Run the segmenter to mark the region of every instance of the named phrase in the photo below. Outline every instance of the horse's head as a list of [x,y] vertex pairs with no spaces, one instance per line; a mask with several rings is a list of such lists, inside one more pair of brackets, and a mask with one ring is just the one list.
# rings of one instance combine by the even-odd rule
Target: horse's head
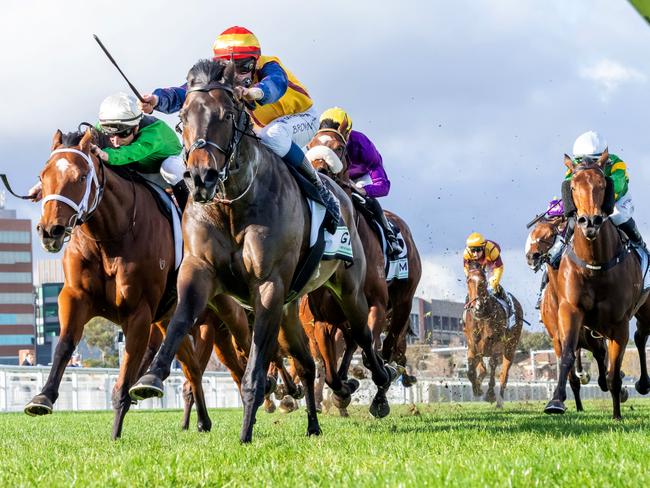
[[483,267],[477,262],[470,262],[466,282],[467,280],[468,295],[469,299],[467,303],[466,308],[472,311],[473,315],[477,318],[483,317],[488,301],[489,296],[487,279]]
[[576,166],[569,156],[565,155],[565,163],[572,175],[570,186],[572,200],[576,210],[576,224],[588,241],[596,238],[601,228],[613,210],[614,194],[612,180],[605,176],[604,170],[610,155],[606,149],[597,160],[586,158]]
[[236,97],[234,91],[234,64],[210,60],[202,60],[193,66],[187,76],[187,96],[179,117],[183,125],[184,157],[187,168],[185,179],[196,203],[209,203],[215,196],[219,185],[223,185],[228,177],[231,163],[235,159],[241,134],[248,129],[248,117],[243,106]]
[[42,186],[42,216],[36,228],[41,240],[42,247],[49,252],[58,252],[63,245],[65,238],[70,235],[74,226],[82,223],[87,219],[97,206],[101,197],[101,188],[97,179],[96,162],[90,155],[90,146],[97,134],[90,128],[83,133],[79,132],[64,134],[58,129],[54,136],[51,155],[40,175]]
[[540,220],[531,231],[526,242],[526,257],[529,267],[535,271],[539,270],[544,263],[548,262],[549,256],[549,252],[555,243],[561,232],[566,220],[562,217],[556,217],[556,218]]
[[348,132],[346,127],[340,127],[340,123],[330,119],[326,119],[321,121],[319,129],[307,146],[308,149],[307,156],[316,170],[326,174],[331,177],[347,178],[348,163],[346,155],[347,138],[344,134]]

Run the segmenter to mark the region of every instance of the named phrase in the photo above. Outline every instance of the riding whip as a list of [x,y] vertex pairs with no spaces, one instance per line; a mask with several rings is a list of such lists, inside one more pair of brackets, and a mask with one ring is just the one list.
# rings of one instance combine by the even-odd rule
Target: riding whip
[[142,97],[139,92],[135,87],[129,80],[120,68],[119,66],[97,35],[93,34],[94,38],[108,58],[118,71],[141,103],[146,103]]
[[530,228],[538,222],[547,215],[549,211],[550,211],[554,208],[559,205],[560,201],[557,202],[551,206],[544,212],[535,216],[534,219],[529,222],[526,226],[527,229]]
[[20,199],[26,200],[30,200],[32,198],[29,196],[19,195],[13,191],[10,185],[7,177],[6,174],[0,174],[0,179],[3,183],[5,187],[11,195]]

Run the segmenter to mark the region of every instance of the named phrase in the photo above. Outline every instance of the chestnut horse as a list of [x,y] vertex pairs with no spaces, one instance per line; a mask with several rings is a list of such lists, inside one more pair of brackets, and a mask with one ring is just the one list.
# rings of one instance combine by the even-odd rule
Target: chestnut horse
[[[544,290],[541,306],[541,319],[547,331],[553,342],[555,353],[559,361],[561,357],[561,345],[558,330],[558,302],[555,289],[557,285],[557,270],[549,263],[550,257],[549,252],[562,238],[562,234],[568,222],[563,216],[538,221],[530,234],[526,244],[526,256],[529,267],[535,271],[546,265],[548,283]],[[607,353],[607,345],[604,338],[595,336],[584,328],[581,328],[577,349],[577,365],[570,370],[569,382],[574,396],[577,411],[584,411],[580,395],[581,382],[586,385],[589,381],[588,373],[583,373],[580,358],[581,348],[591,351],[598,367],[598,383],[602,391],[607,391],[607,383],[606,379],[607,371],[606,359]]]
[[[29,415],[51,414],[65,368],[82,336],[85,324],[94,316],[102,316],[120,325],[126,337],[125,352],[112,396],[115,416],[112,435],[114,439],[121,436],[124,418],[132,403],[127,392],[146,360],[147,343],[156,341],[151,324],[163,328],[171,311],[159,310],[168,278],[173,274],[174,250],[171,228],[148,190],[119,176],[89,153],[90,145],[98,135],[91,128],[84,133],[63,134],[58,130],[54,136],[52,152],[41,174],[43,202],[42,216],[37,227],[43,247],[50,252],[58,252],[69,237],[63,260],[65,277],[64,286],[59,296],[59,316],[61,331],[50,373],[42,391],[24,408]],[[185,374],[191,385],[197,404],[199,431],[209,431],[211,424],[205,404],[201,382],[202,369],[195,359],[191,342],[186,335],[177,354]],[[227,319],[242,317],[242,313],[232,309],[234,302],[220,301]]]
[[558,326],[561,357],[559,380],[552,398],[545,407],[545,413],[565,413],[566,385],[568,376],[573,366],[581,330],[583,326],[608,339],[609,370],[607,377],[607,385],[612,397],[614,420],[621,420],[620,402],[628,395],[622,390],[621,366],[629,335],[629,321],[636,313],[640,330],[647,331],[650,315],[650,307],[647,302],[649,292],[643,292],[643,274],[638,260],[631,249],[625,245],[619,232],[609,218],[614,206],[614,193],[612,181],[606,177],[604,172],[609,156],[607,149],[597,160],[585,160],[576,166],[570,157],[565,155],[565,163],[572,175],[570,182],[570,192],[563,191],[565,209],[573,207],[576,215],[576,228],[572,241],[562,259],[557,276]]
[[[375,224],[365,211],[359,210],[355,204],[356,220],[367,263],[364,292],[369,305],[369,323],[376,349],[381,348],[383,359],[389,363],[400,361],[401,370],[406,373],[406,356],[399,348],[409,329],[412,300],[421,277],[421,259],[408,225],[394,213],[385,211],[386,216],[400,229],[406,246],[409,271],[408,278],[386,282],[385,264],[381,239],[374,229]],[[325,361],[326,381],[335,394],[334,402],[337,407],[344,408],[350,401],[345,388],[354,390],[359,382],[347,379],[347,371],[356,345],[346,333],[347,346],[340,366],[337,370],[338,359],[334,342],[335,328],[345,331],[346,325],[344,316],[328,291],[321,289],[311,293],[309,297],[310,307],[315,319],[314,326],[315,337]],[[331,177],[342,187],[351,198],[363,200],[349,177],[346,150],[345,127],[329,127],[322,124],[317,133],[307,147],[318,150],[309,152],[314,155],[312,163],[318,171]],[[377,405],[371,405],[371,412],[377,416],[386,416],[390,411],[376,411]],[[407,380],[414,381],[414,377],[406,374]],[[386,334],[382,344],[381,336]]]
[[[468,293],[468,300],[465,305],[464,322],[464,332],[467,342],[468,377],[472,384],[473,392],[476,397],[482,395],[481,383],[486,373],[483,358],[489,357],[490,377],[485,400],[491,402],[496,400],[498,408],[502,407],[509,372],[519,341],[523,325],[523,311],[519,302],[513,297],[515,324],[509,329],[507,314],[496,298],[489,292],[485,272],[482,266],[477,263],[470,263],[467,279]],[[499,395],[494,393],[496,368],[502,358]],[[477,376],[477,367],[482,372]]]
[[[268,367],[278,349],[278,340],[297,362],[307,405],[309,435],[321,433],[314,402],[315,366],[298,315],[298,300],[288,301],[294,275],[308,254],[311,216],[298,184],[285,163],[262,144],[253,134],[249,115],[234,88],[234,65],[204,60],[197,63],[189,72],[187,95],[181,114],[187,169],[186,178],[191,190],[192,204],[186,208],[183,220],[185,251],[177,283],[179,302],[168,329],[168,333],[149,370],[130,391],[134,398],[160,396],[174,355],[186,334],[211,297],[221,294],[231,295],[252,308],[255,315],[250,353],[242,385],[244,416],[240,440],[250,443],[257,410],[263,401]],[[330,181],[326,181],[340,202],[342,217],[349,230],[354,259],[352,267],[338,260],[322,261],[298,296],[324,285],[333,290],[346,314],[355,339],[362,347],[371,367],[374,382],[382,389],[391,379],[372,346],[372,337],[367,325],[368,305],[362,290],[366,264],[353,216],[352,205],[346,194]]]

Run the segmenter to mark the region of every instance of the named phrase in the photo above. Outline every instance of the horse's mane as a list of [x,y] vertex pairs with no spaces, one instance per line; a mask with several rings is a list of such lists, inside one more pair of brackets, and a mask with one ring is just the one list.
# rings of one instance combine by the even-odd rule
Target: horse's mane
[[84,132],[78,131],[66,133],[62,133],[62,147],[74,147],[79,145],[84,135]]
[[201,59],[189,70],[187,77],[188,86],[193,87],[205,85],[212,83],[222,83],[226,66],[224,62],[207,59]]
[[478,261],[472,260],[468,262],[468,270],[471,271],[479,271],[483,272],[483,267]]

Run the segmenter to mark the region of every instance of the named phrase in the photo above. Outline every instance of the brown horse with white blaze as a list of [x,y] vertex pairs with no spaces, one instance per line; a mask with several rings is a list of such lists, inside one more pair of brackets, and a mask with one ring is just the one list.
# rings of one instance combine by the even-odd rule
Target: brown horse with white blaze
[[[405,374],[405,355],[400,353],[398,346],[408,330],[413,297],[421,277],[421,260],[410,229],[404,220],[392,212],[385,211],[386,217],[400,229],[406,247],[409,273],[407,279],[394,279],[386,283],[385,261],[381,238],[374,229],[375,224],[363,204],[355,205],[355,217],[367,264],[364,291],[369,307],[368,321],[376,348],[381,350],[383,359],[389,363],[399,363]],[[309,303],[315,320],[314,327],[315,336],[322,354],[325,359],[326,381],[335,394],[335,404],[339,407],[345,407],[349,401],[345,387],[356,384],[356,380],[347,380],[347,371],[352,354],[356,346],[349,338],[341,366],[337,368],[337,357],[334,336],[334,328],[345,330],[347,326],[345,318],[327,290],[317,290],[309,295]],[[344,134],[348,127],[330,127],[321,122],[321,126],[308,146],[312,155],[312,163],[318,171],[334,179],[352,199],[364,200],[348,175],[347,142]],[[388,411],[379,412],[383,417]],[[381,334],[385,335],[382,343]]]
[[[510,368],[518,345],[523,325],[523,311],[519,302],[513,297],[515,320],[513,327],[508,327],[508,318],[506,312],[495,297],[489,292],[485,271],[479,263],[470,263],[467,277],[468,295],[468,300],[465,306],[464,321],[464,332],[467,342],[468,378],[472,384],[474,396],[482,395],[481,383],[486,373],[483,357],[489,358],[490,376],[487,393],[485,399],[490,402],[497,401],[497,408],[502,406]],[[496,369],[501,359],[500,387],[497,395],[494,390]],[[481,371],[477,376],[477,369]]]
[[[526,256],[529,267],[536,271],[546,266],[548,283],[545,288],[541,303],[541,319],[547,331],[553,342],[553,345],[558,361],[561,357],[561,345],[558,330],[558,301],[556,291],[558,270],[554,268],[550,262],[551,249],[561,243],[563,233],[567,224],[566,218],[562,217],[539,220],[531,231],[526,246]],[[598,384],[602,391],[607,391],[607,364],[607,345],[604,337],[597,338],[583,327],[580,332],[578,344],[576,366],[571,369],[569,380],[578,411],[584,411],[580,395],[581,383],[587,384],[589,380],[587,373],[582,371],[580,356],[581,348],[591,351],[598,367]]]
[[[296,361],[304,388],[308,415],[308,435],[320,434],[314,399],[315,364],[309,352],[308,342],[298,317],[298,300],[288,301],[294,276],[309,251],[311,216],[298,184],[285,163],[257,140],[252,131],[250,118],[234,87],[234,66],[211,61],[200,61],[189,71],[187,95],[181,114],[187,167],[186,178],[191,189],[192,200],[184,215],[185,256],[180,269],[178,281],[179,304],[171,321],[167,335],[149,370],[130,391],[137,398],[159,396],[163,390],[162,380],[168,376],[171,361],[183,338],[210,297],[221,294],[231,295],[252,308],[255,314],[251,348],[242,386],[244,417],[240,438],[242,442],[251,442],[257,409],[263,402],[268,366],[278,351],[278,337]],[[322,261],[298,296],[325,285],[333,291],[346,313],[356,340],[362,347],[370,362],[374,381],[381,388],[391,380],[372,346],[372,338],[367,325],[368,307],[362,290],[365,273],[365,260],[352,213],[352,204],[341,189],[327,181],[340,202],[342,217],[349,230],[354,259],[352,266],[346,267],[341,260]]]
[[[43,202],[42,216],[37,227],[43,247],[50,252],[58,252],[69,237],[63,260],[65,282],[59,297],[59,316],[61,332],[50,373],[42,391],[24,408],[29,415],[51,414],[65,368],[83,333],[85,324],[94,316],[102,316],[120,325],[125,333],[125,352],[112,397],[115,414],[113,439],[121,436],[124,418],[132,403],[127,391],[145,363],[148,343],[157,339],[151,324],[163,329],[171,310],[159,310],[168,279],[174,272],[174,247],[171,227],[159,209],[150,192],[141,185],[120,177],[90,153],[90,146],[98,137],[94,130],[89,129],[84,133],[63,134],[58,130],[54,137],[52,152],[41,174]],[[177,354],[186,377],[190,382],[197,405],[199,431],[209,431],[211,426],[201,386],[202,367],[195,361],[191,340],[186,335]],[[223,301],[224,310],[233,305]]]
[[614,208],[614,192],[612,180],[607,178],[603,170],[610,156],[607,150],[596,160],[586,159],[576,166],[570,157],[565,155],[565,163],[572,175],[569,185],[570,192],[563,192],[565,209],[573,207],[576,217],[576,228],[572,241],[562,259],[559,270],[557,284],[559,337],[562,351],[559,378],[553,397],[545,408],[545,413],[564,413],[566,409],[564,405],[567,378],[574,363],[580,332],[583,326],[608,339],[609,370],[607,377],[607,385],[612,397],[614,420],[621,420],[620,402],[627,396],[622,390],[621,366],[629,335],[629,321],[638,311],[643,319],[647,313],[648,292],[643,292],[643,278],[639,261],[632,250],[625,245],[618,231],[609,218]]

